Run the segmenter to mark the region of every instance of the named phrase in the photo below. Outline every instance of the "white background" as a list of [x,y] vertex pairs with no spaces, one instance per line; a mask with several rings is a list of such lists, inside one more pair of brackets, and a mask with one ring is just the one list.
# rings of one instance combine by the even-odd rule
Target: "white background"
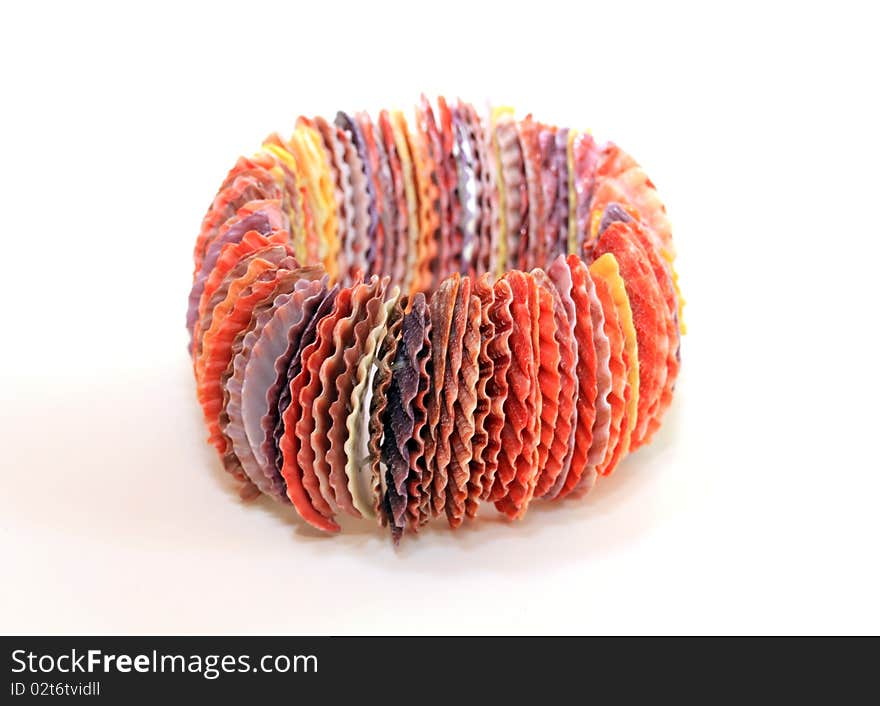
[[[878,196],[877,22],[864,3],[740,3],[723,10],[707,5],[541,2],[529,3],[438,2],[427,6],[326,3],[144,4],[6,3],[0,11],[2,255],[2,347],[0,351],[0,631],[7,633],[744,633],[880,632],[878,558],[880,469],[877,458]],[[186,350],[184,316],[191,275],[191,248],[204,211],[236,155],[251,152],[268,132],[292,130],[297,115],[412,105],[421,92],[513,105],[546,121],[592,128],[597,137],[613,139],[641,160],[665,199],[674,227],[689,330],[677,398],[656,443],[632,456],[584,502],[538,507],[514,525],[488,517],[458,533],[439,527],[394,550],[385,535],[365,526],[336,537],[320,537],[270,502],[242,505],[205,441]]]

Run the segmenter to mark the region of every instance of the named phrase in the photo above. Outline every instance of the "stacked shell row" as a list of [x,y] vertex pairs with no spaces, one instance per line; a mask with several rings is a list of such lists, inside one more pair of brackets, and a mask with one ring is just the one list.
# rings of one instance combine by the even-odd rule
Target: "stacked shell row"
[[401,111],[336,116],[334,122],[300,117],[290,138],[271,135],[253,157],[240,159],[227,176],[204,219],[194,252],[195,269],[187,316],[198,395],[212,442],[229,472],[242,482],[243,497],[263,493],[293,506],[305,521],[323,530],[336,531],[339,512],[376,520],[397,538],[441,515],[455,528],[487,501],[509,517],[520,517],[534,498],[580,497],[627,454],[650,440],[670,403],[678,371],[681,309],[669,223],[654,187],[637,163],[614,144],[598,144],[589,132],[546,125],[502,107],[482,116],[469,104],[422,99],[410,123]]

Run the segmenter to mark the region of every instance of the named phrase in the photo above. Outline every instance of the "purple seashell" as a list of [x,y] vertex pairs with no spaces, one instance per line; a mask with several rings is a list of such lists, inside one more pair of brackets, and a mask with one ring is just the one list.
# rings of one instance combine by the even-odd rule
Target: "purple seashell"
[[[396,245],[399,236],[396,229],[398,217],[393,178],[388,154],[381,136],[379,127],[374,124],[373,130],[378,160],[378,175],[380,187],[383,195],[383,209],[380,217],[384,232],[384,245],[383,260],[380,267],[374,267],[374,272],[390,276],[395,269]],[[392,277],[390,281],[391,287],[399,283]],[[366,121],[370,119],[365,113],[362,120]]]
[[246,368],[252,352],[254,343],[258,340],[262,330],[272,317],[274,302],[282,301],[286,294],[276,298],[273,303],[255,312],[251,326],[241,341],[239,351],[232,360],[231,373],[225,384],[227,396],[225,402],[226,422],[223,426],[223,430],[231,443],[240,467],[255,486],[263,493],[280,500],[278,485],[264,474],[253,453],[252,447],[247,437],[244,421],[243,400],[243,390]]
[[368,223],[367,236],[369,247],[367,254],[367,263],[371,266],[375,253],[375,241],[378,224],[378,213],[376,204],[371,163],[367,152],[365,140],[362,130],[355,120],[345,112],[338,112],[334,121],[337,126],[348,133],[362,163],[364,174],[366,178],[367,205],[369,219]]
[[[302,363],[301,356],[303,351],[316,337],[318,323],[332,310],[337,295],[339,291],[339,285],[335,285],[317,305],[313,314],[303,330],[295,351],[290,358],[289,366],[279,379],[280,388],[272,437],[275,451],[275,470],[280,476],[283,460],[280,448],[280,441],[284,433],[283,415],[291,402],[290,383],[300,372]],[[267,458],[271,461],[271,454],[267,454]]]
[[634,220],[619,203],[613,202],[607,205],[603,212],[598,232],[599,236],[614,222],[630,222]]
[[568,156],[568,142],[569,128],[562,128],[557,131],[555,156],[557,175],[557,195],[555,205],[556,212],[555,216],[557,223],[557,241],[550,257],[568,254],[569,204],[569,179]]
[[387,467],[383,507],[390,521],[393,535],[398,539],[405,527],[405,514],[407,503],[406,481],[409,473],[410,459],[409,444],[412,438],[415,420],[413,405],[419,386],[419,354],[423,348],[428,317],[426,300],[422,293],[417,293],[413,301],[412,309],[405,315],[401,324],[400,338],[392,367],[392,377],[386,396],[387,404],[384,419],[385,434],[382,446],[382,455]]
[[322,280],[304,279],[297,281],[292,293],[280,296],[275,300],[271,318],[263,327],[252,347],[245,369],[242,388],[242,418],[244,429],[256,463],[280,497],[286,499],[284,480],[275,465],[274,441],[272,433],[274,429],[281,375],[285,379],[291,356],[298,347],[301,334],[326,292],[326,278]]
[[457,183],[457,193],[461,206],[460,226],[462,233],[462,245],[460,270],[462,274],[469,274],[473,267],[473,262],[478,242],[477,224],[479,216],[479,189],[475,147],[471,140],[470,130],[457,107],[451,107],[453,129],[455,137],[454,150],[455,161],[458,166]]
[[548,263],[553,260],[558,240],[558,210],[556,206],[556,202],[558,195],[558,161],[556,157],[556,142],[554,130],[545,128],[540,130],[538,137],[541,159],[541,173],[540,177],[542,201],[544,206],[543,243],[543,250],[545,254],[545,259]]

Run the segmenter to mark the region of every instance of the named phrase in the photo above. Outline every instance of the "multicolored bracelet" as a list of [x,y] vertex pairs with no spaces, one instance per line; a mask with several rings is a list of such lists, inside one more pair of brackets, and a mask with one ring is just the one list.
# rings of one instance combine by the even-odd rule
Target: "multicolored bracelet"
[[195,269],[187,316],[198,396],[212,442],[229,472],[242,483],[242,498],[263,493],[294,508],[305,521],[325,531],[339,531],[335,516],[341,511],[388,526],[395,540],[441,515],[455,528],[487,501],[512,519],[523,515],[534,498],[581,497],[628,454],[651,439],[672,399],[680,362],[681,309],[670,226],[654,186],[636,162],[614,144],[598,144],[590,133],[546,125],[502,107],[482,117],[470,104],[420,100],[412,126],[400,111],[338,116],[333,120],[300,118],[289,140],[272,134],[255,156],[237,161],[206,214],[194,251]]

